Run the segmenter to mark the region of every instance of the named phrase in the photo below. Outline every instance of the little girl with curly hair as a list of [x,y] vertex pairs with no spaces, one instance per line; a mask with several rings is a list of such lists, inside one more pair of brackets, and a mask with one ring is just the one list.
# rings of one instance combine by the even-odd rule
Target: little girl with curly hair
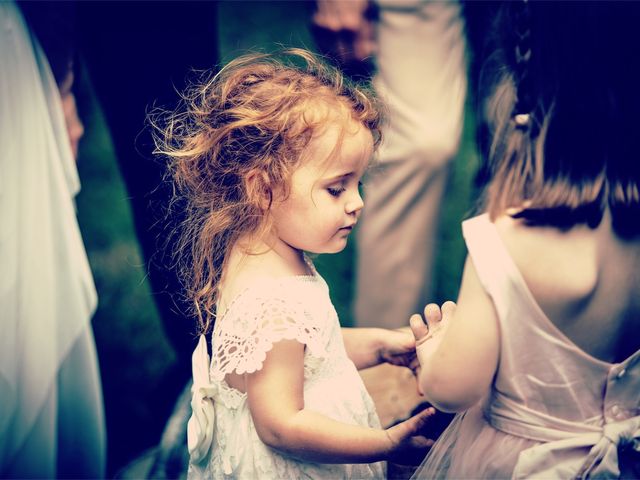
[[[358,186],[379,139],[380,108],[367,90],[348,83],[340,74],[304,50],[290,50],[279,55],[256,54],[240,57],[223,68],[214,78],[184,95],[186,108],[171,115],[160,138],[158,151],[171,159],[176,191],[186,202],[186,218],[179,248],[185,259],[191,295],[203,334],[193,356],[193,413],[188,426],[190,477],[225,478],[384,478],[384,461],[426,449],[431,442],[417,435],[434,411],[430,409],[388,429],[381,429],[375,409],[357,370],[385,362],[412,368],[416,365],[414,340],[409,332],[377,329],[341,329],[325,282],[306,253],[335,253],[343,250],[364,206]],[[212,330],[212,355],[209,361],[205,334]]]

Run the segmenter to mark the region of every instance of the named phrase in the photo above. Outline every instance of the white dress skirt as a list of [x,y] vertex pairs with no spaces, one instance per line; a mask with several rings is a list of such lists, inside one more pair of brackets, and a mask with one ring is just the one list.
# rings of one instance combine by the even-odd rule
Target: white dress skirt
[[353,363],[347,356],[337,315],[329,297],[328,285],[317,272],[312,275],[257,279],[238,295],[226,311],[216,322],[213,335],[211,364],[208,358],[205,339],[201,338],[193,357],[194,379],[192,406],[193,414],[189,424],[188,434],[191,457],[189,479],[220,479],[382,479],[385,475],[383,462],[367,464],[326,464],[301,461],[270,448],[260,440],[248,407],[247,395],[228,386],[224,377],[229,373],[251,373],[261,369],[267,353],[276,342],[285,339],[296,340],[305,345],[304,368],[304,408],[341,422],[366,427],[381,428],[374,405]]

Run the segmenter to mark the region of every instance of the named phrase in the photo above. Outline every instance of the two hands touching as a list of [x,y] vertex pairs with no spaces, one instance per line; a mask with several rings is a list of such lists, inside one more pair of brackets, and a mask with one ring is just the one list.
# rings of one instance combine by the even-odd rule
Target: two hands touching
[[[406,465],[419,464],[435,441],[428,437],[429,426],[431,418],[437,413],[432,406],[417,413],[409,418],[386,429],[385,431],[391,445],[390,451],[387,460],[397,464]],[[385,330],[382,346],[378,351],[378,363],[385,363],[410,368],[416,375],[419,370],[419,362],[416,352],[416,342],[408,328],[393,330]]]
[[451,301],[447,301],[440,307],[436,304],[429,304],[425,307],[423,316],[415,313],[410,319],[410,328],[403,328],[395,330],[385,330],[381,345],[377,352],[378,363],[385,363],[410,368],[419,381],[420,373],[420,366],[427,363],[440,344],[455,312],[456,304]]
[[[428,304],[424,310],[424,318],[417,314],[413,315],[410,320],[410,328],[405,328],[394,330],[385,330],[381,345],[377,352],[378,361],[408,368],[412,370],[418,381],[418,390],[422,394],[420,386],[420,365],[425,363],[437,349],[448,326],[455,309],[455,302],[445,302],[440,309],[436,304]],[[388,460],[400,464],[410,464],[423,457],[426,452],[433,444],[434,440],[424,435],[430,430],[429,425],[436,412],[432,406],[423,410],[406,420],[387,429],[386,433],[391,443],[392,447]]]
[[406,367],[412,370],[415,374],[419,366],[418,358],[416,352],[416,342],[412,334],[410,329],[407,327],[393,330],[384,330],[384,334],[381,346],[377,351],[378,363],[388,363],[397,366]]

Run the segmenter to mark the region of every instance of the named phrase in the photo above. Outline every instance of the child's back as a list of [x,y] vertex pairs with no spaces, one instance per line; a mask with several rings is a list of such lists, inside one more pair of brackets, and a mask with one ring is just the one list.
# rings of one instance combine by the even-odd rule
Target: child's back
[[[489,391],[485,398],[456,419],[437,444],[420,474],[421,478],[507,478],[563,478],[575,475],[576,469],[590,466],[587,460],[592,447],[595,455],[629,442],[639,427],[640,355],[638,336],[637,272],[640,260],[640,242],[623,242],[612,233],[606,216],[597,229],[577,227],[565,233],[557,229],[525,226],[520,222],[504,215],[492,223],[487,214],[465,221],[463,228],[470,257],[480,282],[493,303],[500,333],[497,370]],[[600,435],[604,426],[607,436]]]
[[555,326],[584,352],[600,360],[608,362],[620,362],[640,347],[640,241],[620,239],[612,230],[610,216],[606,214],[599,226],[593,229],[583,225],[564,231],[551,227],[528,227],[508,216],[498,218],[495,223],[500,236],[538,305]]
[[632,130],[640,103],[637,79],[638,42],[632,32],[640,12],[635,4],[577,6],[546,2],[506,2],[497,17],[496,38],[500,44],[491,58],[495,72],[485,106],[492,140],[485,158],[486,185],[482,208],[486,213],[462,223],[468,254],[455,314],[451,306],[425,309],[428,327],[417,316],[411,320],[422,368],[420,383],[428,400],[445,410],[461,412],[432,449],[419,475],[423,478],[530,478],[637,477],[640,473],[637,445],[640,434],[640,170]]

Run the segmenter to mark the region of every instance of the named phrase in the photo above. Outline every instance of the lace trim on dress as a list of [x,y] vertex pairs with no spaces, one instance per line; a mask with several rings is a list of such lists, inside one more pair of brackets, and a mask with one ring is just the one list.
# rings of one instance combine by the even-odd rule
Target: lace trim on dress
[[282,298],[260,298],[241,304],[236,303],[233,315],[225,315],[214,332],[214,363],[212,371],[213,377],[221,381],[225,375],[231,373],[242,374],[255,372],[261,369],[267,353],[277,342],[285,339],[298,341],[306,346],[311,354],[318,357],[324,357],[324,351],[321,339],[321,326],[316,324],[312,316],[306,313],[302,303],[304,297],[295,302]]
[[215,400],[225,405],[228,409],[235,410],[240,409],[243,405],[246,399],[246,393],[238,390],[228,385],[223,379],[222,381],[218,383],[219,387],[218,388],[217,396]]

